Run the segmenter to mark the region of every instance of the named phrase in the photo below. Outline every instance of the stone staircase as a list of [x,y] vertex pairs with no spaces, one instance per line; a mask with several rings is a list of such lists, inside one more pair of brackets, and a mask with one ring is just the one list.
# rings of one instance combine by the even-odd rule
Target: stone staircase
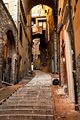
[[46,74],[43,74],[43,77],[38,75],[37,75],[26,85],[22,88],[20,88],[11,96],[1,105],[0,106],[0,120],[54,120],[53,110],[51,96],[51,83],[50,76]]

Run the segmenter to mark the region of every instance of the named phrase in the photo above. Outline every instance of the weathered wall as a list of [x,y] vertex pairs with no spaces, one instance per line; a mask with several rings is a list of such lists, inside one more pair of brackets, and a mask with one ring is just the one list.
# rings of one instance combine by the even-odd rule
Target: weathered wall
[[[54,17],[53,17],[54,12],[53,9],[51,9],[50,7],[48,15],[47,15],[47,29],[48,31],[47,32],[48,32],[48,43],[49,43],[49,46],[48,46],[48,65],[49,65],[48,69],[49,69],[49,71],[53,72],[53,73],[57,71],[57,68],[55,68],[55,64],[56,64],[57,58],[56,58],[56,54],[57,54],[56,48],[58,47],[56,46],[56,38],[55,37],[56,37],[56,35],[54,29],[55,29]],[[50,53],[52,53],[50,54]],[[57,66],[56,67],[57,67]]]
[[73,10],[73,22],[74,30],[75,42],[76,54],[76,58],[79,56],[80,52],[80,26],[79,28],[80,24],[80,0],[78,0],[77,4],[76,1],[77,0],[73,0],[72,3],[73,8],[72,6]]
[[[16,80],[16,67],[15,63],[16,64],[15,62],[17,58],[16,57],[16,52],[17,48],[16,50],[17,40],[17,30],[12,18],[11,17],[3,2],[2,1],[2,0],[0,2],[0,81],[4,80],[5,81],[6,79],[6,82],[10,82],[14,83]],[[14,48],[12,44],[12,49],[11,47],[12,51],[11,49],[10,51],[10,45],[7,43],[9,43],[9,39],[8,38],[7,33],[9,30],[12,31],[12,36],[14,37],[14,41],[13,39],[15,46]],[[10,64],[11,64],[11,68],[9,70],[9,65],[10,67],[8,59],[9,58],[11,59],[11,63]],[[8,72],[8,71],[11,70],[10,78]],[[10,52],[11,51],[12,54],[10,57],[10,53],[7,52]],[[10,79],[7,79],[8,78]]]
[[25,12],[24,7],[22,1],[19,0],[18,3],[19,8],[18,9],[18,80],[19,80],[25,76],[25,74],[27,74],[29,66],[29,62],[28,51],[28,45],[29,41],[27,31],[27,19],[25,15]]
[[[68,93],[71,100],[72,101],[74,102],[74,86],[73,71],[73,66],[72,59],[73,61],[72,55],[72,51],[71,53],[72,49],[71,40],[72,42],[70,30],[71,30],[70,24],[69,20],[70,22],[69,12],[69,8],[67,7],[69,7],[67,3],[67,0],[66,0],[62,2],[62,0],[60,0],[59,3],[59,7],[58,11],[59,9],[58,13],[59,11],[58,22],[58,28],[60,31],[59,30],[60,34],[60,65],[61,69],[60,67],[61,72],[60,70],[61,76],[61,85],[65,85],[65,81],[68,87]],[[62,42],[64,42],[63,46],[62,43]],[[65,74],[65,78],[64,76]]]
[[78,82],[77,86],[78,96],[78,101],[80,105],[80,0],[74,0],[72,1],[72,5],[73,19],[73,24],[74,30],[75,44],[76,58],[77,70],[77,74],[76,72],[77,78],[77,84]]
[[64,35],[64,30],[62,28],[62,31],[60,33],[60,68],[61,76],[60,74],[61,80],[61,86],[66,85],[67,85],[67,75],[66,71],[67,73],[66,68],[66,63],[65,52],[65,48]]
[[31,0],[24,0],[25,6],[24,4],[27,15],[28,13],[32,8],[33,7],[40,4],[46,5],[52,8],[56,7],[55,6],[55,0],[52,1],[52,0],[47,1],[43,0],[33,0],[35,1]]

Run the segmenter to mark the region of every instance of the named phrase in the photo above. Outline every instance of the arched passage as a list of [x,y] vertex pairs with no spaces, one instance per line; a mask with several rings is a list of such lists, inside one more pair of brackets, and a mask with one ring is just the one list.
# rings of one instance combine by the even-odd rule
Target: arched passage
[[4,57],[3,72],[3,81],[11,83],[15,83],[14,82],[16,75],[15,76],[16,70],[16,46],[14,36],[12,30],[8,29],[10,30],[7,30],[6,35],[6,41],[4,47]]
[[56,15],[57,11],[57,1],[55,0],[24,0],[24,4],[26,12],[26,14],[35,6],[41,4],[47,5],[48,6],[52,8],[54,12],[54,15]]
[[40,38],[40,48],[39,46],[40,50],[40,60],[41,66],[48,66],[51,71],[51,68],[49,64],[50,63],[51,65],[51,60],[49,59],[51,59],[49,51],[51,51],[51,46],[48,45],[53,38],[52,38],[53,30],[55,25],[54,24],[53,9],[51,7],[43,5],[39,4],[41,5],[38,5],[32,8],[31,13],[32,11],[32,34],[33,32],[32,37],[32,39],[39,38]]
[[[32,39],[35,38],[35,35],[34,36],[30,34],[33,34],[32,27],[35,27],[36,26],[36,28],[35,29],[39,28],[38,30],[40,29],[41,32],[39,32],[37,31],[37,32],[35,32],[37,35],[36,35],[37,37],[36,38],[40,38],[40,49],[42,49],[41,51],[43,51],[42,54],[45,53],[45,56],[47,56],[46,54],[50,52],[47,52],[47,43],[50,43],[51,40],[51,44],[50,45],[48,45],[49,48],[51,53],[52,52],[53,53],[53,51],[51,51],[51,46],[50,46],[51,44],[54,44],[52,43],[53,41],[52,39],[54,39],[54,38],[52,38],[53,36],[52,35],[53,34],[53,31],[55,29],[55,25],[56,25],[55,21],[54,21],[54,16],[56,16],[55,11],[56,11],[56,2],[55,1],[51,1],[52,0],[46,1],[46,0],[39,0],[37,1],[35,0],[33,1],[33,0],[24,0],[24,1],[23,0],[21,4],[23,5],[23,8],[26,8],[24,9],[24,12],[23,11],[22,7],[20,8],[21,15],[22,17],[20,17],[21,22],[23,22],[24,23],[23,18],[24,18],[24,15],[27,20],[26,20],[26,23],[25,24],[27,27],[26,26],[27,38],[28,38],[28,61],[30,62],[28,63],[28,71],[30,71],[31,70],[32,50],[31,47],[32,47],[32,44],[31,44],[32,43]],[[33,9],[33,7],[35,7],[35,6],[40,5],[42,8],[41,8],[42,11],[44,11],[44,15],[43,16],[35,17],[35,18],[32,16],[32,9]],[[40,22],[42,22],[42,25],[44,21],[46,22],[46,28],[43,28],[43,27],[40,29],[41,26],[39,26],[41,23]],[[46,62],[46,57],[44,57],[44,60],[42,56],[44,56],[44,55],[41,55],[42,58],[41,59],[42,59],[42,65],[45,65],[45,63],[43,63],[43,62]],[[47,58],[50,58],[48,59],[48,64],[51,64],[51,59],[53,59],[51,57],[47,57]],[[39,36],[39,34],[38,33],[41,33],[42,34],[43,31],[45,31],[45,37],[44,37],[44,35],[41,35]],[[35,25],[30,24],[32,23],[32,19],[35,19],[36,22],[34,23]],[[51,67],[52,65],[50,65],[50,72],[52,68]],[[37,7],[40,12],[39,7]],[[47,5],[47,7],[44,6]],[[50,56],[50,54],[47,55]],[[43,20],[44,17],[44,20]],[[22,10],[22,12],[21,11]],[[22,13],[24,13],[22,14]],[[39,18],[37,19],[37,18]],[[47,38],[45,39],[45,38]],[[55,39],[57,39],[55,38]],[[45,15],[46,14],[46,15]],[[55,14],[55,15],[54,15]],[[22,19],[21,19],[22,18]],[[42,29],[42,30],[41,30]],[[44,39],[44,40],[43,39]],[[49,66],[49,65],[48,65]]]
[[[35,58],[34,59],[36,59],[36,61],[38,61],[39,62],[38,65],[36,65],[37,68],[36,69],[40,67],[37,67],[37,66],[41,66],[42,67],[42,66],[46,66],[47,65],[47,44],[45,40],[45,35],[44,34],[40,34],[40,33],[34,34],[34,35],[32,35],[32,39],[34,42],[33,42],[33,47],[35,48],[33,50],[35,51],[35,54],[39,56],[35,56],[33,55],[34,57],[37,57],[37,59]],[[40,54],[39,51],[40,51]],[[37,62],[36,63],[37,64]],[[38,48],[39,47],[39,48]],[[38,48],[38,49],[37,48]],[[35,50],[34,50],[35,49]],[[39,61],[40,61],[40,62]],[[40,64],[40,65],[39,64]]]
[[40,38],[40,40],[42,36],[43,38],[43,34],[37,33],[36,34],[32,34],[32,40],[36,38]]
[[32,60],[34,67],[34,69],[40,69],[40,38],[37,38],[33,39],[32,54]]

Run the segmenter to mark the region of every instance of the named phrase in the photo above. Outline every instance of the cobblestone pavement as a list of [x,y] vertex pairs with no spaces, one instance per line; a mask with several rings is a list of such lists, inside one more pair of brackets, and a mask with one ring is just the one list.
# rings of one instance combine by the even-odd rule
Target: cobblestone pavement
[[23,87],[18,89],[11,97],[10,95],[9,99],[8,99],[1,105],[0,106],[0,120],[54,120],[54,117],[51,96],[51,76],[48,74],[43,72],[37,71],[36,74],[36,76],[27,84]]

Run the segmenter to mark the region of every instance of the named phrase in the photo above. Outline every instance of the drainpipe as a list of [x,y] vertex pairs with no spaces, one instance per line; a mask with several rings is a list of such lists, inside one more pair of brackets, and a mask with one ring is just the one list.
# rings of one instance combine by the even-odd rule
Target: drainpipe
[[55,65],[54,60],[54,40],[52,35],[52,39],[51,43],[52,41],[51,46],[51,65],[52,73],[56,72],[55,71],[55,67],[54,63]]
[[74,85],[74,89],[75,103],[75,110],[79,110],[78,103],[78,96],[77,91],[76,78],[76,60],[75,47],[74,35],[73,24],[72,17],[71,8],[72,10],[71,5],[71,0],[68,0],[69,12],[70,28],[71,36],[72,38],[71,43],[72,47],[71,45],[73,52],[72,56],[73,60],[73,73]]
[[61,75],[60,62],[61,62],[60,59],[60,33],[63,27],[63,23],[62,23],[58,26],[57,27],[57,37],[58,49],[57,47],[58,51],[58,68],[59,78],[60,84],[59,84],[61,87]]
[[60,62],[60,32],[63,26],[64,25],[59,26],[59,29],[58,26],[58,10],[59,4],[59,0],[56,1],[57,3],[56,2],[57,6],[57,45],[58,43],[57,48],[58,52],[57,53],[57,58],[58,62],[57,60],[58,65],[57,68],[58,66],[57,70],[58,68],[59,80],[59,84],[61,87],[61,75]]
[[57,32],[57,36],[58,44],[58,55],[59,53],[58,58],[58,67],[59,79],[60,83],[59,84],[61,87],[61,75],[60,62],[60,32],[61,31]]

